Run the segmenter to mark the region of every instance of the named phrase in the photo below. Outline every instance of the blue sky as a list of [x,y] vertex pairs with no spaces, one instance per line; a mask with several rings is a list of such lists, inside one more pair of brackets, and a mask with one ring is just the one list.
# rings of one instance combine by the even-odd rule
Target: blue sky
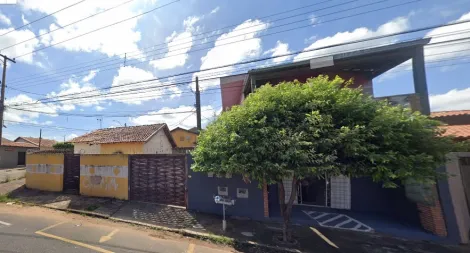
[[[432,0],[413,1],[409,0],[347,0],[315,1],[181,0],[174,3],[167,0],[134,0],[106,12],[100,12],[128,1],[87,0],[74,6],[0,37],[0,52],[10,57],[17,57],[17,63],[8,65],[6,99],[8,105],[25,104],[18,110],[8,109],[5,115],[5,137],[13,139],[19,136],[38,136],[40,127],[27,124],[43,125],[43,137],[61,140],[85,133],[81,130],[54,129],[53,126],[90,130],[99,128],[101,120],[102,127],[113,127],[125,124],[132,125],[166,122],[171,128],[178,126],[189,128],[196,125],[193,111],[195,100],[189,84],[185,83],[177,86],[164,86],[170,83],[191,80],[194,75],[160,79],[156,82],[119,87],[126,83],[215,67],[263,57],[272,56],[343,42],[458,20],[470,19],[470,0],[456,0],[452,1]],[[470,42],[426,48],[427,74],[432,110],[470,109],[470,71],[465,56],[470,56]],[[19,0],[16,5],[0,5],[0,35],[78,1]],[[455,33],[470,28],[470,23],[338,48],[279,58],[248,67],[284,63],[357,48],[370,47],[425,36],[438,36],[430,42],[436,42],[469,36],[470,33]],[[374,80],[374,96],[386,96],[413,92],[413,82],[409,63],[405,63]],[[206,124],[220,112],[220,95],[217,78],[201,82],[202,90],[203,120]],[[196,73],[201,77],[242,72],[247,66],[240,66]],[[146,14],[75,39],[71,38],[169,3],[171,4]],[[73,94],[62,98],[75,98],[59,103],[35,102],[40,99]],[[147,87],[146,91],[124,95],[103,95],[129,89]],[[374,10],[408,2],[412,3],[379,11]],[[95,117],[77,117],[69,114],[97,115]],[[91,15],[95,17],[69,25]],[[91,98],[76,99],[76,97],[99,95]],[[367,11],[371,13],[347,17]],[[113,85],[110,90],[99,90]],[[123,117],[110,117],[117,114]]]

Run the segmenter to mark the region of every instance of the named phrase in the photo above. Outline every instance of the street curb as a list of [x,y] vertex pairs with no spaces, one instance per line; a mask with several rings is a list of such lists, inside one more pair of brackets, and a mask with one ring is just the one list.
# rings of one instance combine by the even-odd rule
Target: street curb
[[199,239],[205,239],[209,240],[213,242],[217,242],[217,239],[222,240],[228,240],[235,244],[240,244],[244,245],[264,248],[272,250],[277,250],[294,253],[302,253],[301,251],[294,249],[257,243],[258,242],[240,240],[224,236],[210,234],[193,231],[186,229],[178,229],[155,225],[141,222],[111,217],[111,216],[88,211],[74,209],[60,208],[35,204],[26,202],[19,201],[17,202],[24,205],[33,206],[55,210],[72,213],[85,215],[93,217],[111,220],[116,222],[120,222],[129,224],[136,225],[158,230],[175,233],[194,238]]
[[159,230],[176,233],[181,234],[185,236],[192,237],[198,239],[226,239],[231,241],[235,243],[244,244],[250,246],[262,247],[273,250],[281,250],[287,252],[297,253],[301,253],[301,251],[293,249],[282,247],[274,246],[263,244],[258,243],[251,241],[238,240],[236,239],[224,236],[216,235],[205,233],[193,231],[186,229],[177,229],[161,226],[144,223],[136,221],[122,219],[120,218],[109,217],[109,219],[114,221],[137,225]]

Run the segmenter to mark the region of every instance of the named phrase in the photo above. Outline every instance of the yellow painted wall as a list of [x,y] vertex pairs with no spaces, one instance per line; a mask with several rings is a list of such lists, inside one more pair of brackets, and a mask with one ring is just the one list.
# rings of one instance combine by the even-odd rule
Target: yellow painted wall
[[62,191],[63,189],[64,154],[26,154],[26,187],[31,189],[35,189],[47,191]]
[[80,160],[80,195],[102,197],[108,197],[128,200],[128,155],[81,155]]
[[101,144],[101,154],[113,154],[117,152],[122,152],[122,154],[143,154],[144,147],[144,143],[142,142],[130,142],[126,143],[117,143]]
[[177,147],[184,148],[193,147],[196,145],[194,144],[197,140],[197,134],[186,131],[180,129],[176,129],[171,132],[171,133],[175,142]]

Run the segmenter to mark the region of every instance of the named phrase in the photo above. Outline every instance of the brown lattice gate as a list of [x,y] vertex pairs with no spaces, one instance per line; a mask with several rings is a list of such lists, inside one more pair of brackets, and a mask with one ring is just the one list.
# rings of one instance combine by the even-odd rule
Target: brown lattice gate
[[65,155],[64,153],[64,163],[63,186],[63,191],[69,193],[73,193],[78,194],[79,190],[80,182],[80,156],[78,155],[66,153]]
[[147,202],[151,202],[175,205],[186,206],[186,185],[187,171],[185,155],[149,154],[151,155],[129,155],[129,180],[130,190],[129,192],[130,200]]

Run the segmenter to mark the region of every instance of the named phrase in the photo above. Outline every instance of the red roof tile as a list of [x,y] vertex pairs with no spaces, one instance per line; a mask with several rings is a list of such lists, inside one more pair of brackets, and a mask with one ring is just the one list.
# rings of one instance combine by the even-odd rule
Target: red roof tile
[[446,130],[445,133],[444,132],[443,136],[454,136],[455,138],[464,139],[470,139],[470,125],[447,125],[445,126],[441,126]]
[[33,144],[25,142],[14,142],[9,140],[5,138],[2,138],[1,145],[1,146],[16,147],[34,148],[37,148],[37,146]]
[[[37,146],[39,146],[39,138],[31,137],[19,137],[14,141],[19,143],[18,139],[23,139],[27,142],[33,144]],[[41,147],[52,147],[55,143],[56,145],[57,141],[49,139],[46,139],[42,138],[41,141]]]
[[69,141],[75,143],[85,142],[90,143],[112,143],[135,142],[145,142],[157,132],[161,129],[168,128],[165,124],[155,124],[151,125],[134,126],[126,127],[109,128],[96,130],[87,134],[75,138]]
[[432,112],[430,116],[433,118],[435,118],[451,116],[466,115],[470,115],[470,110],[456,110],[452,111],[448,111]]

